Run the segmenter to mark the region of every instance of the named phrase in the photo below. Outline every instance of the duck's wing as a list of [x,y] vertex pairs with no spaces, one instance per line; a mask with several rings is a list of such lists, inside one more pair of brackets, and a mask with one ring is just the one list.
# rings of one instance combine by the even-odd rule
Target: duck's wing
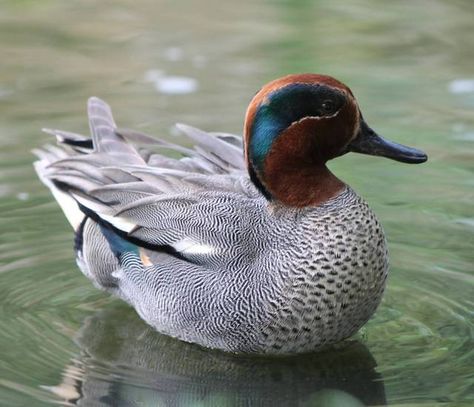
[[[208,133],[196,128],[183,124],[176,124],[177,129],[193,142],[193,147],[189,148],[166,141],[157,139],[153,137],[135,130],[117,128],[116,132],[130,142],[141,145],[139,152],[146,160],[148,165],[154,167],[174,169],[195,173],[210,174],[223,174],[235,172],[240,172],[245,170],[245,164],[243,158],[243,148],[241,138],[234,135],[222,133]],[[154,153],[155,149],[166,150],[185,156],[178,160],[163,156],[162,152]]]
[[[225,133],[209,133],[184,124],[178,124],[177,128],[193,143],[193,147],[187,147],[153,137],[134,130],[116,128],[109,105],[97,98],[91,98],[88,103],[88,110],[91,138],[75,133],[52,129],[42,129],[46,132],[55,136],[62,150],[49,146],[41,150],[34,150],[43,160],[35,164],[42,180],[45,181],[45,174],[58,176],[73,175],[75,171],[93,171],[87,175],[100,182],[96,187],[109,186],[113,188],[121,188],[113,185],[135,181],[142,182],[155,192],[167,193],[176,192],[193,192],[209,189],[224,189],[254,196],[258,195],[257,191],[247,182],[242,142],[238,136]],[[109,178],[109,182],[103,177],[99,180],[102,175]],[[72,171],[66,175],[65,169]],[[244,186],[235,180],[243,181]]]
[[[92,139],[88,139],[80,135],[54,130],[47,130],[56,136],[63,148],[51,147],[36,151],[40,159],[35,165],[40,178],[52,191],[76,231],[86,216],[103,226],[102,231],[109,229],[122,238],[147,249],[172,253],[189,261],[201,264],[221,263],[235,253],[236,248],[242,249],[242,241],[246,240],[245,245],[253,245],[251,236],[245,237],[246,230],[250,233],[253,218],[258,218],[262,203],[261,198],[243,169],[242,148],[235,136],[223,134],[211,134],[181,124],[180,129],[196,143],[193,148],[186,148],[129,130],[117,130],[108,105],[99,99],[90,98],[88,108]],[[139,151],[130,142],[168,149],[180,154],[181,158],[173,159],[147,149]]]
[[[196,174],[205,174],[214,175],[245,171],[245,164],[243,158],[243,147],[241,137],[226,133],[209,133],[185,124],[176,124],[177,129],[195,144],[190,148],[153,137],[145,133],[130,129],[116,128],[111,115],[109,115],[115,136],[137,146],[135,153],[138,153],[148,166],[166,169],[174,169]],[[69,147],[77,153],[88,154],[95,150],[93,139],[79,134],[55,129],[46,129],[42,130],[56,137],[58,143]],[[180,155],[178,159],[163,155],[163,151],[167,151],[174,155]],[[96,98],[92,98],[88,105],[93,106],[97,103]],[[96,128],[91,122],[91,130]],[[89,109],[89,115],[94,114]],[[109,107],[105,104],[104,109]],[[111,109],[107,109],[108,114]]]

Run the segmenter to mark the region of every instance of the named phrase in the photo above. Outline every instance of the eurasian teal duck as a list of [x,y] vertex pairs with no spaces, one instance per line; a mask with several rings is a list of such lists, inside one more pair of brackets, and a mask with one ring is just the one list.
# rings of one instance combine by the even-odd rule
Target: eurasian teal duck
[[[243,143],[238,136],[222,133],[209,133],[184,125],[177,127],[195,143],[194,148],[186,148],[136,132],[117,128],[108,105],[94,96],[87,104],[92,138],[57,130],[45,130],[57,137],[60,147],[48,146],[36,151],[39,158],[35,165],[39,177],[49,187],[75,231],[75,251],[79,268],[96,286],[121,298],[133,306],[141,317],[159,332],[207,347],[236,352],[273,353],[294,353],[311,351],[351,336],[370,318],[381,300],[388,272],[387,246],[382,228],[365,201],[327,169],[326,162],[350,151],[382,156],[409,163],[420,163],[428,159],[423,152],[385,140],[368,127],[349,88],[332,77],[314,74],[285,76],[267,84],[252,99],[246,114]],[[164,149],[180,153],[181,158],[171,158],[158,152]]]

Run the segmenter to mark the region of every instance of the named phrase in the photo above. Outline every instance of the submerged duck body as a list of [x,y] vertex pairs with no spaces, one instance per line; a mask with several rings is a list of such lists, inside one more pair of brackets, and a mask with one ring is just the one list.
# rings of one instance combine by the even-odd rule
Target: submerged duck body
[[[255,95],[247,111],[243,144],[239,137],[221,133],[208,133],[183,125],[178,126],[196,144],[192,150],[132,131],[117,129],[108,104],[96,98],[89,99],[88,110],[92,138],[57,130],[46,130],[56,136],[61,148],[49,146],[35,152],[41,158],[34,164],[42,181],[49,187],[75,231],[76,259],[83,273],[98,287],[118,296],[133,306],[142,318],[160,332],[207,347],[236,352],[271,353],[293,353],[308,352],[351,336],[371,317],[381,300],[388,272],[387,249],[383,231],[374,214],[361,198],[327,169],[326,161],[351,151],[384,156],[406,162],[423,162],[427,157],[420,151],[386,141],[375,134],[365,123],[351,91],[343,84],[328,76],[307,74],[287,76],[267,84]],[[170,149],[184,155],[179,159],[172,159],[155,150]]]

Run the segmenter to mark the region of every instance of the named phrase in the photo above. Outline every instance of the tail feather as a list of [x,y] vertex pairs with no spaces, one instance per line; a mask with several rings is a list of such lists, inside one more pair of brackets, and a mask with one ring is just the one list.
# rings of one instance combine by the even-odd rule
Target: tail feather
[[127,143],[125,139],[115,131],[117,127],[113,118],[110,106],[102,100],[96,97],[91,97],[88,101],[88,115],[91,134],[95,151],[100,153],[113,154],[123,154],[127,163],[134,164],[146,164],[134,147]]
[[49,177],[49,173],[48,166],[53,162],[59,158],[52,153],[42,150],[34,150],[33,153],[37,155],[40,159],[34,163],[35,170],[43,184],[48,187],[61,208],[68,221],[76,232],[78,230],[85,217],[84,213],[80,209],[75,199],[68,193],[60,190]]
[[[115,133],[116,125],[109,105],[97,97],[91,97],[88,102],[88,111],[92,140],[78,134],[58,130],[44,129],[45,132],[56,136],[58,142],[70,146],[75,152],[86,153],[92,149],[97,153],[91,156],[87,155],[75,155],[69,151],[50,145],[32,151],[40,159],[33,164],[40,179],[51,191],[72,227],[77,231],[84,220],[85,216],[77,201],[69,189],[89,190],[110,182],[110,179],[106,180],[104,175],[93,171],[94,160],[100,160],[102,166],[107,162],[114,164],[119,156],[121,162],[131,165],[141,165],[145,163],[134,147],[129,144],[123,137]],[[62,188],[62,185],[67,185],[67,188]],[[108,157],[109,154],[115,157]]]
[[43,128],[42,131],[48,134],[55,136],[58,143],[70,146],[74,150],[80,153],[90,153],[93,148],[93,144],[92,139],[79,134],[61,130],[55,129]]
[[89,98],[87,106],[89,123],[91,134],[96,151],[101,152],[114,152],[114,141],[116,141],[118,137],[115,133],[116,124],[115,124],[110,107],[107,103],[96,97]]

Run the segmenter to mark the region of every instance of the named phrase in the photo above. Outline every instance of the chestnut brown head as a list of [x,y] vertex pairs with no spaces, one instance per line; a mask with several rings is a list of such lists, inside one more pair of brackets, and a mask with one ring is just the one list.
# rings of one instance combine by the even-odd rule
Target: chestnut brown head
[[[245,141],[245,154],[250,175],[254,183],[268,199],[276,199],[290,205],[303,206],[316,202],[313,198],[303,200],[303,187],[310,194],[320,179],[321,183],[329,181],[323,179],[329,172],[325,165],[327,161],[351,151],[367,154],[383,156],[404,162],[417,163],[426,161],[426,155],[421,151],[384,140],[373,131],[364,121],[352,92],[346,85],[329,76],[314,74],[288,75],[268,83],[254,96],[247,110],[244,133]],[[302,183],[309,183],[313,185],[296,186],[292,185],[298,178],[298,173]],[[332,182],[327,188],[336,188],[336,183]]]

